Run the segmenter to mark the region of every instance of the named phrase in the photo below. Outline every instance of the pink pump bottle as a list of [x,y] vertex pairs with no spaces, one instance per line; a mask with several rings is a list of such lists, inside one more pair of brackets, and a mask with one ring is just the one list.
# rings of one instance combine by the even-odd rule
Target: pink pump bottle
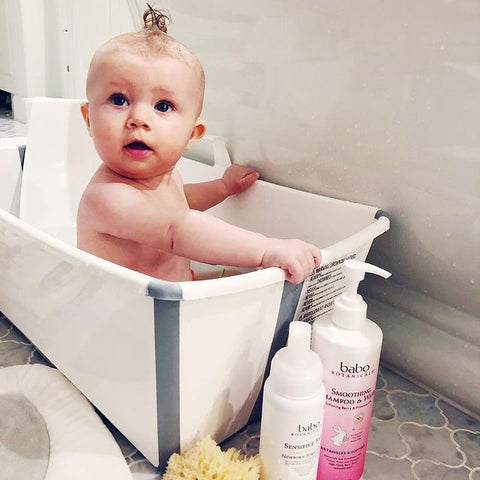
[[328,319],[321,318],[313,324],[313,350],[320,356],[323,366],[323,375],[326,392],[325,413],[317,480],[359,480],[362,476],[364,468],[381,348],[383,336],[381,329],[366,317],[367,305],[357,293],[358,283],[363,280],[366,272],[374,273],[388,279],[390,273],[373,265],[353,260],[345,260],[344,267],[346,286],[345,291],[336,299],[332,315]]

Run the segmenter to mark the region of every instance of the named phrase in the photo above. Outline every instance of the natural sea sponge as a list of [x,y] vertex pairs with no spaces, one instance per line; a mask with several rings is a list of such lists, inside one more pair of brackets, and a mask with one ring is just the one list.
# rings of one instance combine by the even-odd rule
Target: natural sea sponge
[[260,476],[260,460],[258,455],[251,457],[245,457],[238,449],[231,448],[224,452],[220,448],[208,435],[193,447],[181,455],[175,453],[169,459],[166,472],[161,480],[259,480]]

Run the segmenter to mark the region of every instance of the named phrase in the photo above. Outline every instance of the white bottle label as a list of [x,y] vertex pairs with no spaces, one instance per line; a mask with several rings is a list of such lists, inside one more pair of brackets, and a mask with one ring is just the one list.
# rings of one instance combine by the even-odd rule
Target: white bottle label
[[319,409],[317,401],[311,412],[302,412],[301,416],[297,412],[287,413],[273,404],[262,413],[262,421],[260,447],[260,455],[262,463],[262,480],[315,480],[318,466],[323,418],[323,409]]

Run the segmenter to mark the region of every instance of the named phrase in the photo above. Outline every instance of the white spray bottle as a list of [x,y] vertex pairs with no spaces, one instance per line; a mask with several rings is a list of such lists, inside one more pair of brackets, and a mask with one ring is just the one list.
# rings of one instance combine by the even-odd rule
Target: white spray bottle
[[277,352],[272,361],[270,377],[265,382],[263,398],[259,453],[262,464],[262,480],[315,480],[318,465],[325,398],[325,391],[322,381],[322,364],[317,354],[310,349],[311,339],[311,326],[306,322],[292,321],[289,328],[288,345]]
[[373,265],[353,260],[347,260],[343,263],[347,286],[344,291],[335,301],[333,312],[329,318],[318,319],[313,325],[313,349],[320,356],[323,366],[326,397],[325,413],[317,480],[359,480],[363,473],[371,418],[383,335],[381,329],[374,323],[366,318],[367,306],[363,299],[357,292],[359,282],[363,280],[366,272],[374,273],[388,279],[390,273]]

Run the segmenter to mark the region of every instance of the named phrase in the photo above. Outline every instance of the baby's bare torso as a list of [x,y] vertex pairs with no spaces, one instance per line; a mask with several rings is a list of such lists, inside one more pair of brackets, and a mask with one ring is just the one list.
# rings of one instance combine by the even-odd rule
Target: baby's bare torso
[[[175,281],[187,281],[192,279],[189,259],[174,255],[163,249],[155,247],[152,238],[160,233],[158,230],[163,228],[168,230],[171,212],[177,214],[190,210],[184,194],[181,178],[176,172],[167,176],[153,189],[151,185],[147,188],[139,182],[120,176],[102,165],[93,177],[86,189],[80,203],[77,218],[77,247],[83,250],[122,266],[161,279]],[[142,219],[141,226],[144,231],[136,236],[132,230],[136,226],[131,224],[128,212],[123,217],[121,209],[113,218],[107,205],[112,201],[111,195],[121,196],[119,203],[132,201],[141,212],[140,217],[150,210],[156,213],[167,212],[164,224],[155,225],[152,221],[153,234],[149,235],[148,215]]]

